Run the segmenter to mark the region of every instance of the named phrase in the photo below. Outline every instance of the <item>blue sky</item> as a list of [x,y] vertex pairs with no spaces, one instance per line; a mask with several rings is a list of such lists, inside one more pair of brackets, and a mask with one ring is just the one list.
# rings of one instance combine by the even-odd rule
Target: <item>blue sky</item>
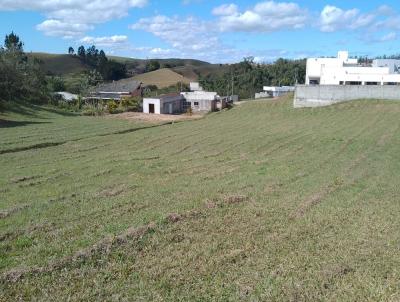
[[193,58],[222,63],[239,61],[245,56],[254,56],[257,61],[271,61],[279,57],[295,58],[311,56],[334,56],[338,50],[349,50],[352,55],[371,56],[400,53],[400,12],[396,8],[396,1],[344,1],[340,0],[324,1],[308,1],[180,0],[93,0],[89,1],[73,0],[0,0],[0,35],[4,36],[12,30],[19,34],[25,44],[25,50],[55,53],[65,53],[70,45],[76,48],[80,45],[88,46],[93,44],[111,54],[131,57],[148,58],[161,58],[170,57]]

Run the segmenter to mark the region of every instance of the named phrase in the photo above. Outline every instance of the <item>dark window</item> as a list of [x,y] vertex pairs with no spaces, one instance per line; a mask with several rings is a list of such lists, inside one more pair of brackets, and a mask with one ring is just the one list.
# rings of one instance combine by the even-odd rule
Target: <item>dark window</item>
[[199,106],[199,102],[194,102],[194,106]]

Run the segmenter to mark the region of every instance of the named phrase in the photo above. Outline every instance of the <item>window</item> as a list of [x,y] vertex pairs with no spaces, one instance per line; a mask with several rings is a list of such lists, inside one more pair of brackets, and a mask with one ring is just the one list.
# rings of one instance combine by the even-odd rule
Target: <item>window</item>
[[199,102],[194,102],[194,106],[199,106]]

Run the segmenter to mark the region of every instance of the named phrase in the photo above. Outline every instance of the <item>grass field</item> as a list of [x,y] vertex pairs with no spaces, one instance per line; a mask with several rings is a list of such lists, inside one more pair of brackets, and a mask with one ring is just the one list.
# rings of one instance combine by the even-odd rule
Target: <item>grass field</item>
[[155,85],[159,88],[165,88],[176,84],[180,82],[188,84],[191,80],[167,68],[163,68],[158,70],[138,75],[134,77],[134,79],[142,82],[146,85]]
[[[200,120],[164,125],[146,125],[120,120],[61,115],[43,108],[9,113],[0,117],[0,146],[9,152],[0,154],[0,288],[0,300],[111,301],[400,301],[400,295],[400,127],[400,102],[358,101],[317,109],[293,109],[290,97],[277,101],[268,102],[258,101],[245,103],[228,111],[210,114]],[[36,148],[41,141],[54,144]]]

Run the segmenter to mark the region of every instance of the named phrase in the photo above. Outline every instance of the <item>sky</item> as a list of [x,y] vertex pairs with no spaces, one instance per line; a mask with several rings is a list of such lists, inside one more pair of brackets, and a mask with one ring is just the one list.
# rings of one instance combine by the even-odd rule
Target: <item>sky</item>
[[12,31],[18,34],[24,43],[25,51],[56,53],[66,53],[70,45],[76,49],[81,45],[87,47],[94,44],[108,54],[138,58],[190,58],[203,60],[214,63],[228,63],[237,62],[248,56],[253,56],[257,62],[270,62],[280,57],[296,59],[305,57],[334,56],[340,50],[348,50],[352,56],[373,56],[396,54],[400,53],[400,12],[397,8],[398,1],[390,0],[384,2],[375,0],[345,1],[339,0],[323,1],[307,0],[292,1],[198,0],[5,0],[0,0],[0,35],[4,36]]

